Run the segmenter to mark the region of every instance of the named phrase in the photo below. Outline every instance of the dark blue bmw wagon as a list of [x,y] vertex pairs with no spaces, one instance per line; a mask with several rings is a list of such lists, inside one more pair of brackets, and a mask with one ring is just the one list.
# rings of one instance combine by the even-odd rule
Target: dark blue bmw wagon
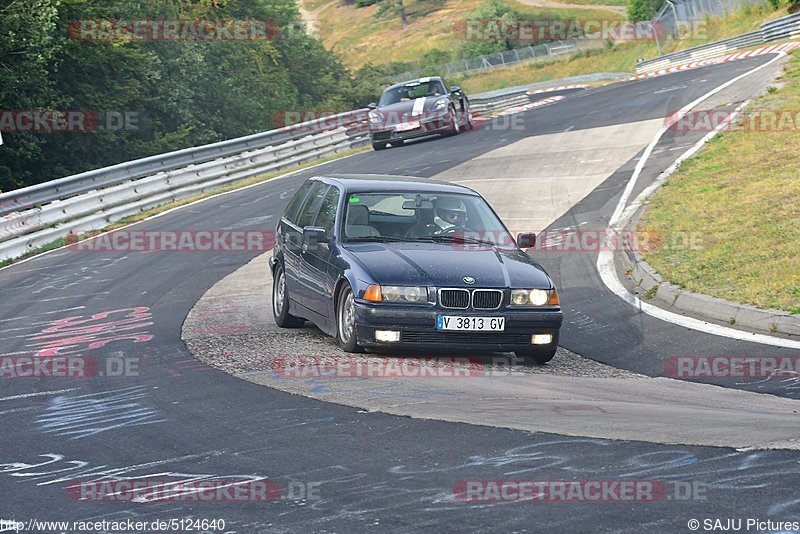
[[500,352],[514,351],[517,356],[540,363],[548,362],[555,354],[563,318],[556,289],[546,271],[521,249],[535,246],[535,234],[525,233],[513,238],[491,207],[478,193],[464,186],[411,177],[367,175],[335,175],[308,179],[291,199],[277,227],[276,245],[270,262],[273,278],[273,312],[277,326],[289,328],[311,321],[327,334],[335,337],[346,352],[397,348]]

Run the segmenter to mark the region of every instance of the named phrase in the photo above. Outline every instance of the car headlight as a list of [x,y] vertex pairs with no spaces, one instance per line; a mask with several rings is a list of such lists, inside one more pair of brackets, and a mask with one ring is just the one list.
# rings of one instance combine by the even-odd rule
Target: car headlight
[[375,302],[387,302],[414,303],[427,302],[428,298],[427,287],[421,286],[381,286],[374,284],[368,287],[364,297],[367,300]]
[[530,289],[513,289],[511,293],[511,304],[519,306],[530,306],[559,305],[559,298],[556,290]]
[[379,112],[375,111],[370,111],[368,114],[368,119],[371,124],[375,124],[380,123],[384,120],[382,116]]
[[442,110],[446,108],[448,104],[448,100],[445,98],[436,101],[434,105],[434,111],[437,111]]

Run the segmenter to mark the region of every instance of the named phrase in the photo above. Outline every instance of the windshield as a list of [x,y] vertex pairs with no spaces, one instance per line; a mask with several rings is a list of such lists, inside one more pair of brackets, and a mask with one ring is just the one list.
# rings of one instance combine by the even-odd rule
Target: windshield
[[391,241],[446,242],[457,240],[507,248],[516,248],[511,235],[483,198],[474,195],[460,194],[443,194],[424,192],[383,192],[379,193],[357,193],[349,195],[346,205],[343,235],[345,241]]
[[437,80],[432,80],[428,82],[419,82],[421,81],[407,82],[406,84],[390,88],[385,91],[380,99],[379,106],[383,107],[405,101],[408,101],[423,97],[434,96],[444,96],[446,93],[443,84]]

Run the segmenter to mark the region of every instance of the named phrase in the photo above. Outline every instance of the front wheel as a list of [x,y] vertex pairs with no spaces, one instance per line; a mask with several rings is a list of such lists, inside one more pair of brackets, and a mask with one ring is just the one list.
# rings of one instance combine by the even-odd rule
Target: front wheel
[[527,364],[539,364],[539,365],[547,363],[553,359],[558,348],[554,347],[553,348],[537,349],[528,349],[520,351],[515,351],[515,355]]
[[284,269],[279,265],[275,269],[273,279],[272,305],[274,318],[277,326],[284,328],[296,328],[304,325],[304,319],[289,314],[289,303],[288,294],[286,289]]
[[559,337],[559,333],[554,333],[552,342],[548,345],[534,346],[521,350],[515,351],[516,357],[523,359],[525,364],[545,364],[553,359],[557,351]]
[[456,135],[460,133],[460,126],[458,120],[458,116],[454,108],[451,108],[450,113],[450,118],[451,128],[448,134],[451,135]]
[[346,352],[361,352],[362,350],[357,343],[357,327],[354,296],[350,284],[343,286],[338,299],[336,315],[337,335],[337,340],[340,347]]
[[385,142],[381,142],[375,143],[377,142],[372,142],[372,146],[375,151],[379,151],[384,150],[387,148],[387,144]]

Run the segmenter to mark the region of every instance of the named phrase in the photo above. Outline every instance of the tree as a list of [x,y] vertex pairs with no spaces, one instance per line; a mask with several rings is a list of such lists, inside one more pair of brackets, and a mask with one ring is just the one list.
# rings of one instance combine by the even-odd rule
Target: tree
[[664,2],[661,0],[629,0],[628,9],[628,16],[632,23],[633,22],[647,21],[653,19]]
[[[59,51],[59,46],[52,34],[57,22],[57,10],[49,0],[0,0],[0,101],[7,117],[15,111],[56,107],[60,102],[50,73],[55,59]],[[6,191],[17,188],[36,179],[28,163],[43,157],[44,138],[40,134],[5,131],[4,136],[4,145],[0,146],[0,190]]]
[[[365,104],[366,86],[353,93],[357,83],[336,55],[328,51],[313,37],[291,30],[301,24],[295,0],[164,0],[138,3],[125,0],[0,0],[0,99],[5,110],[85,110],[100,117],[101,126],[106,115],[132,113],[138,120],[136,127],[116,131],[4,133],[5,145],[0,146],[0,188],[8,190],[132,159],[264,131],[275,125],[274,117],[288,111],[313,108],[348,109]],[[195,21],[204,19],[219,20],[272,21],[282,32],[270,39],[257,38],[249,40],[187,39],[174,40],[108,39],[88,40],[67,30],[80,20],[104,20]]]

